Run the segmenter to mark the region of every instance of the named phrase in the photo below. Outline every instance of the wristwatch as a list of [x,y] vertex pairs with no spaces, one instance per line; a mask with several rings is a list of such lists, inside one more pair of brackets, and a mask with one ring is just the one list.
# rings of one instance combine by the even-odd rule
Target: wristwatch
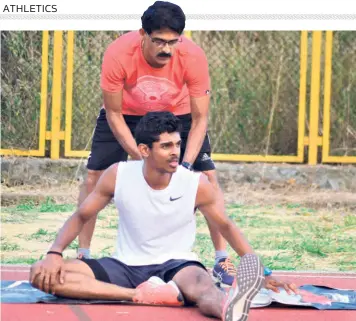
[[264,267],[264,276],[270,276],[272,274],[272,270],[266,267]]
[[181,165],[187,169],[189,170],[193,170],[193,165],[188,162],[182,162]]

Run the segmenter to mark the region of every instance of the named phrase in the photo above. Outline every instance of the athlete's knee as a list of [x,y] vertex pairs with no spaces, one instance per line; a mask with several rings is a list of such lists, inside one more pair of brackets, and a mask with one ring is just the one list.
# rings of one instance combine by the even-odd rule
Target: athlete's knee
[[193,285],[189,289],[191,298],[200,306],[203,304],[210,303],[217,300],[220,296],[220,292],[214,283],[212,279],[208,273],[202,269],[196,269],[192,274],[193,278],[191,284]]
[[215,291],[217,290],[216,286],[210,281],[206,279],[205,278],[202,282],[195,284],[195,286],[190,289],[190,295],[191,301],[193,301],[200,305],[213,295],[214,296],[216,295]]
[[84,182],[84,184],[87,190],[89,191],[93,190],[100,177],[103,172],[104,171],[94,170],[88,170],[86,178]]
[[[78,277],[84,277],[82,278],[88,277],[95,278],[94,272],[92,270],[86,263],[81,260],[75,259],[67,259],[63,261],[63,265],[62,268],[65,272],[65,274],[74,273],[78,275]],[[44,260],[40,260],[33,264],[30,269],[29,282],[36,288],[40,287],[41,278],[38,277],[46,272],[43,266]]]
[[212,280],[208,273],[203,269],[199,267],[193,266],[188,266],[180,271],[173,279],[182,292],[184,296],[188,302],[198,302],[199,298],[207,291],[211,291],[212,287],[214,285]]

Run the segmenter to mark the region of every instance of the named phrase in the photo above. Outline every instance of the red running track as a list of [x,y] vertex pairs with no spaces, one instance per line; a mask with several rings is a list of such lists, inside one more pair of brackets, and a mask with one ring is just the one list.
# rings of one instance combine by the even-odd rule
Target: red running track
[[[124,305],[62,305],[40,304],[1,304],[1,320],[6,321],[59,321],[63,320],[70,321],[122,321],[194,321],[210,321],[214,319],[202,316],[199,312],[197,308],[177,308]],[[356,311],[325,311],[310,309],[275,308],[250,309],[249,321],[280,321],[284,320],[291,321],[349,321],[356,320]],[[339,288],[352,289],[356,289],[356,273],[352,274],[335,273],[329,274],[320,273],[288,272],[275,272],[282,279],[288,279],[293,281],[298,285],[308,284],[321,285]],[[1,266],[1,279],[6,280],[28,280],[29,266]]]

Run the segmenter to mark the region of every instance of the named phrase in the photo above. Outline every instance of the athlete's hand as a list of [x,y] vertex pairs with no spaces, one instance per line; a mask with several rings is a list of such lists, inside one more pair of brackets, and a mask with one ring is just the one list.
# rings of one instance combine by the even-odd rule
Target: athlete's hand
[[297,286],[293,283],[281,281],[274,277],[270,276],[266,276],[265,279],[265,288],[269,289],[277,293],[278,293],[281,291],[277,288],[281,287],[285,289],[288,294],[290,294],[293,292],[296,294],[298,294]]
[[44,260],[38,262],[31,267],[30,276],[30,283],[42,291],[49,293],[55,294],[55,287],[58,283],[64,284],[65,271],[64,268],[64,262],[62,257],[58,255],[54,254],[48,254]]

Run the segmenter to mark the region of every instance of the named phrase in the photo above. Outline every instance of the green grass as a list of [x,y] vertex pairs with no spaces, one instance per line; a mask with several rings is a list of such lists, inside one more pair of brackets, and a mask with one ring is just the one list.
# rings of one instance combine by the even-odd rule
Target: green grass
[[70,249],[72,249],[77,250],[79,246],[78,240],[76,239],[67,247]]
[[16,209],[12,209],[12,210],[2,208],[1,218],[1,222],[3,223],[7,223],[24,224],[29,223],[35,221],[38,216],[39,215],[35,212],[26,212],[21,210],[17,211]]
[[[341,232],[346,228],[351,231],[355,224],[356,215],[352,214],[347,215],[330,213],[326,216],[318,214],[318,210],[304,207],[298,204],[279,205],[275,207],[268,206],[264,207],[238,205],[228,205],[228,216],[241,228],[255,250],[260,253],[264,263],[273,269],[288,270],[314,270],[327,269],[344,271],[345,270],[354,270],[353,255],[356,251],[356,228],[350,236]],[[213,259],[214,250],[208,234],[202,235],[198,234],[195,249],[201,256],[204,263],[209,265],[213,264]],[[338,254],[350,256],[350,260],[334,262]],[[197,224],[198,228],[204,226],[204,218],[199,214]],[[287,212],[284,216],[274,214],[274,209],[281,209]],[[233,255],[231,248],[229,252]]]
[[24,212],[29,213],[34,212],[38,213],[59,212],[67,212],[74,211],[77,205],[73,204],[56,204],[52,197],[47,197],[45,201],[39,204],[36,204],[32,201],[28,201],[15,206],[6,207],[2,209],[3,212],[8,213],[19,213]]
[[20,249],[20,247],[17,243],[9,242],[3,237],[2,236],[0,240],[1,242],[1,251],[7,252],[16,251]]
[[[265,265],[273,269],[284,270],[317,270],[354,271],[356,267],[355,259],[356,247],[356,214],[342,209],[315,209],[306,207],[296,203],[286,204],[264,206],[233,204],[227,206],[227,212],[229,216],[241,229],[255,250],[261,257]],[[65,219],[71,215],[76,205],[70,204],[60,205],[54,203],[52,199],[47,199],[43,204],[26,203],[13,207],[4,208],[1,213],[2,229],[1,248],[2,252],[1,257],[3,263],[24,264],[31,264],[42,256],[54,240]],[[94,237],[92,243],[92,251],[93,257],[111,256],[115,249],[116,237],[116,230],[119,224],[115,207],[111,204],[99,214]],[[198,211],[197,216],[197,230],[196,241],[193,249],[205,265],[212,266],[214,262],[214,250],[205,219]],[[79,242],[75,239],[68,248],[67,257],[74,257]],[[238,257],[229,246],[229,252],[235,263],[239,261]]]
[[1,263],[4,264],[10,264],[27,265],[31,265],[37,262],[40,258],[41,257],[31,257],[28,256],[24,257],[6,257],[2,258]]
[[356,215],[347,215],[344,220],[344,225],[347,227],[356,227]]
[[54,241],[57,234],[57,232],[53,231],[54,232],[49,232],[48,230],[41,228],[39,228],[36,232],[28,235],[29,234],[21,234],[15,235],[19,238],[22,238],[28,241],[32,240],[36,240],[39,242],[46,242],[46,243]]
[[76,206],[77,205],[71,204],[56,204],[51,198],[47,198],[46,202],[40,204],[39,209],[40,212],[72,212],[75,210]]

